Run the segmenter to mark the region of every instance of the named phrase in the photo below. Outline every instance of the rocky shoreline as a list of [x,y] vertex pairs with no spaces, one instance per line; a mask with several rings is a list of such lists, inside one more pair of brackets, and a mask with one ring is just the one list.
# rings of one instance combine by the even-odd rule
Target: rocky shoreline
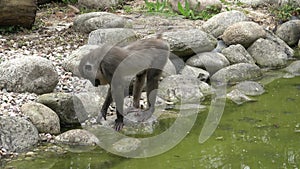
[[[62,143],[77,145],[95,145],[100,141],[85,130],[71,130],[61,134],[61,127],[83,125],[87,126],[95,123],[95,118],[103,101],[107,86],[93,88],[90,83],[78,77],[78,62],[82,56],[93,51],[96,45],[109,44],[125,45],[140,38],[147,38],[159,30],[163,30],[163,39],[169,42],[173,55],[165,70],[166,74],[160,85],[162,91],[159,95],[160,99],[158,104],[167,105],[175,105],[179,102],[178,98],[202,100],[213,92],[212,87],[207,81],[225,81],[232,85],[239,84],[228,94],[228,98],[239,104],[252,99],[247,96],[263,94],[263,87],[254,80],[262,78],[266,71],[283,70],[286,77],[300,76],[300,63],[295,57],[293,47],[300,46],[300,20],[291,20],[281,25],[274,31],[276,24],[274,19],[263,7],[256,10],[250,7],[244,8],[237,6],[231,6],[236,10],[224,11],[205,22],[198,20],[194,21],[185,19],[179,16],[171,17],[134,14],[127,14],[121,11],[116,14],[104,12],[96,12],[78,15],[73,8],[51,4],[52,13],[43,8],[37,13],[38,21],[43,22],[39,27],[32,31],[25,30],[17,33],[0,35],[0,107],[1,135],[5,135],[0,141],[0,158],[14,156],[9,152],[18,152],[36,144],[40,141]],[[129,127],[125,130],[129,133],[140,133],[140,126],[126,122]],[[156,119],[146,124],[142,132],[147,134],[153,131]],[[107,123],[103,121],[103,125],[111,125],[115,116],[111,116]],[[178,90],[177,84],[185,87]],[[115,110],[111,108],[111,114]]]

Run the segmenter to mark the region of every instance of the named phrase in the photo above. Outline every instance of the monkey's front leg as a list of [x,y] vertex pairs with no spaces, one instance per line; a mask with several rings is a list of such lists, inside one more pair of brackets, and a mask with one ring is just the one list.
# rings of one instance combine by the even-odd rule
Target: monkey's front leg
[[111,88],[109,88],[109,89],[106,96],[105,101],[97,118],[97,119],[98,124],[101,120],[103,116],[104,120],[106,120],[107,111],[109,107],[113,100],[112,97],[111,92]]

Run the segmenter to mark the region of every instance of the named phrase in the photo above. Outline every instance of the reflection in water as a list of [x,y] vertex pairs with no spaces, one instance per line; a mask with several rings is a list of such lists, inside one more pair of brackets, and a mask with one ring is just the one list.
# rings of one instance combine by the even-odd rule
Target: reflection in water
[[[149,158],[137,159],[124,158],[113,155],[99,148],[86,152],[74,153],[70,152],[62,154],[58,156],[55,152],[49,153],[41,152],[36,159],[21,158],[6,165],[7,167],[16,168],[22,168],[39,169],[41,168],[54,169],[84,168],[99,169],[111,168],[116,169],[151,169],[155,168],[159,169],[196,168],[203,168],[244,169],[295,168],[300,167],[300,94],[299,85],[300,77],[292,79],[284,79],[276,80],[266,86],[267,93],[257,97],[258,101],[238,106],[230,102],[227,102],[221,121],[213,135],[203,144],[198,144],[198,137],[208,113],[202,112],[198,115],[197,120],[191,131],[187,135],[176,147],[161,155]],[[165,130],[167,126],[172,124],[173,120],[164,119],[157,130]]]

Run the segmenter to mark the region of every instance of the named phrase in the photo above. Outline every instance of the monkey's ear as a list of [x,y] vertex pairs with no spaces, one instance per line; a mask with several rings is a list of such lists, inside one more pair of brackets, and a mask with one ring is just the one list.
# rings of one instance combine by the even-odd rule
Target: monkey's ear
[[92,70],[92,65],[88,64],[86,65],[85,66],[85,70],[90,71]]

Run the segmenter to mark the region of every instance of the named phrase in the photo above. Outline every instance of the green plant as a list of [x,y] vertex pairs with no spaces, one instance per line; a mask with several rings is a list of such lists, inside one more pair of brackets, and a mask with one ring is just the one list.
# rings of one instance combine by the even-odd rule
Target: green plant
[[156,0],[156,2],[149,2],[148,0],[144,0],[144,1],[146,5],[147,10],[148,8],[148,12],[163,12],[165,9],[167,5],[167,0]]
[[300,7],[298,7],[291,1],[287,1],[289,2],[279,7],[273,7],[271,10],[271,12],[275,15],[276,19],[280,22],[284,22],[288,20],[293,16],[295,16],[300,15]]
[[[188,1],[186,0],[185,1],[185,5],[184,8],[180,2],[179,0],[178,3],[178,10],[180,13],[181,14],[185,17],[191,19],[199,19],[199,17],[195,16],[194,12],[191,8],[190,10],[190,5]],[[197,4],[200,5],[200,3]]]
[[18,26],[2,26],[4,27],[0,27],[0,34],[6,34],[15,33],[21,30],[22,28]]
[[[201,12],[195,13],[190,7],[189,1],[185,0],[185,4],[184,8],[180,2],[178,2],[178,11],[186,18],[195,20],[196,19],[201,19],[206,20],[210,18],[216,14],[220,12],[220,9],[218,7],[211,5],[213,6],[208,6],[203,10],[199,11]],[[200,4],[199,2],[196,7],[197,9],[200,5]]]

